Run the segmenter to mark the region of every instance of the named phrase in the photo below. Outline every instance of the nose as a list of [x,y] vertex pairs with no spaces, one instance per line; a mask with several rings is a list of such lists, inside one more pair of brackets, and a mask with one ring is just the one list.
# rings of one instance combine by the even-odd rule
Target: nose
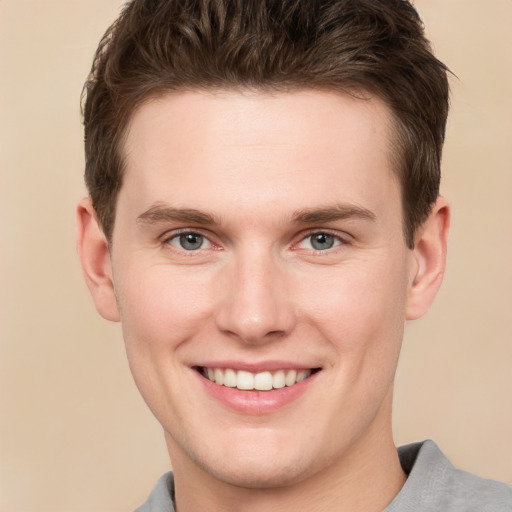
[[262,344],[285,337],[292,331],[296,323],[296,314],[288,288],[288,277],[285,268],[270,255],[262,254],[260,250],[258,255],[254,253],[238,257],[223,269],[223,275],[218,284],[222,287],[216,313],[216,325],[222,332],[235,338],[246,344]]

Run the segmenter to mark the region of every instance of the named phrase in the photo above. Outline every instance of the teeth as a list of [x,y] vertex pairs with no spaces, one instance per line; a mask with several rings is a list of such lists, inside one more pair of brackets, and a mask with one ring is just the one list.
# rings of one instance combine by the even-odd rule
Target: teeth
[[220,385],[223,385],[224,383],[224,371],[223,373],[222,369],[216,368],[214,372],[214,374],[215,382]]
[[307,370],[300,370],[297,374],[296,381],[299,382],[303,381],[304,380],[309,376],[311,372]]
[[[239,371],[237,377],[237,388],[241,390],[250,390],[254,389],[254,377],[252,373],[244,371]],[[219,383],[216,378],[216,383],[219,384]]]
[[230,369],[226,369],[224,373],[223,385],[229,387],[236,387],[237,385],[237,376],[234,370]]
[[295,370],[291,370],[286,373],[285,381],[285,385],[287,386],[291,386],[296,383],[297,372]]
[[285,387],[285,372],[282,370],[278,370],[272,377],[272,387],[275,389],[279,389]]
[[272,390],[272,375],[269,371],[265,372],[257,373],[254,378],[254,388],[258,390]]
[[291,386],[308,378],[312,372],[311,370],[279,370],[274,372],[266,371],[254,374],[243,370],[237,371],[231,369],[211,368],[203,369],[203,375],[216,384],[238,389],[243,390],[251,390],[266,391],[274,389],[280,389],[286,386]]

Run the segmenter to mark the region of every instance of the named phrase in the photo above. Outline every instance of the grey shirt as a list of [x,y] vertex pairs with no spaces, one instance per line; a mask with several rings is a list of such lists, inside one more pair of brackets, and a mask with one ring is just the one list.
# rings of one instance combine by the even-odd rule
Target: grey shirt
[[[467,472],[455,469],[432,440],[399,447],[398,452],[401,464],[408,477],[406,483],[391,503],[383,512],[512,512],[512,487],[503,483],[478,477]],[[173,505],[174,487],[172,472],[161,477],[145,503],[134,512],[176,512]]]

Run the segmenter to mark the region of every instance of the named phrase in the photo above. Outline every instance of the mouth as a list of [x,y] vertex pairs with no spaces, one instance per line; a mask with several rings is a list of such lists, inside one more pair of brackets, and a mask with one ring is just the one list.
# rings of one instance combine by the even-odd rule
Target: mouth
[[235,388],[242,391],[270,391],[287,387],[292,387],[301,382],[306,380],[319,371],[321,368],[299,369],[281,369],[274,371],[251,372],[243,370],[238,370],[230,368],[208,367],[196,367],[195,369],[205,378],[219,386],[230,388]]

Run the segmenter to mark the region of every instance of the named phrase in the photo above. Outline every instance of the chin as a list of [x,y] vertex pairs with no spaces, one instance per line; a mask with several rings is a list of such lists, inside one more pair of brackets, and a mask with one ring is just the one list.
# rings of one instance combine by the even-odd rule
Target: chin
[[284,441],[270,429],[263,435],[253,435],[250,441],[246,436],[231,435],[226,437],[227,443],[217,442],[211,442],[200,447],[187,445],[177,446],[174,442],[174,449],[170,450],[171,460],[174,466],[174,459],[192,462],[196,469],[209,475],[216,480],[233,486],[250,489],[264,489],[284,487],[298,483],[315,473],[320,457],[312,457],[306,446],[299,447],[302,443],[296,444]]
[[296,461],[286,461],[282,454],[275,454],[265,460],[255,460],[239,459],[233,464],[232,460],[228,465],[221,465],[217,464],[210,467],[203,467],[211,476],[230,485],[250,489],[264,489],[285,487],[299,483],[307,477],[309,472]]

